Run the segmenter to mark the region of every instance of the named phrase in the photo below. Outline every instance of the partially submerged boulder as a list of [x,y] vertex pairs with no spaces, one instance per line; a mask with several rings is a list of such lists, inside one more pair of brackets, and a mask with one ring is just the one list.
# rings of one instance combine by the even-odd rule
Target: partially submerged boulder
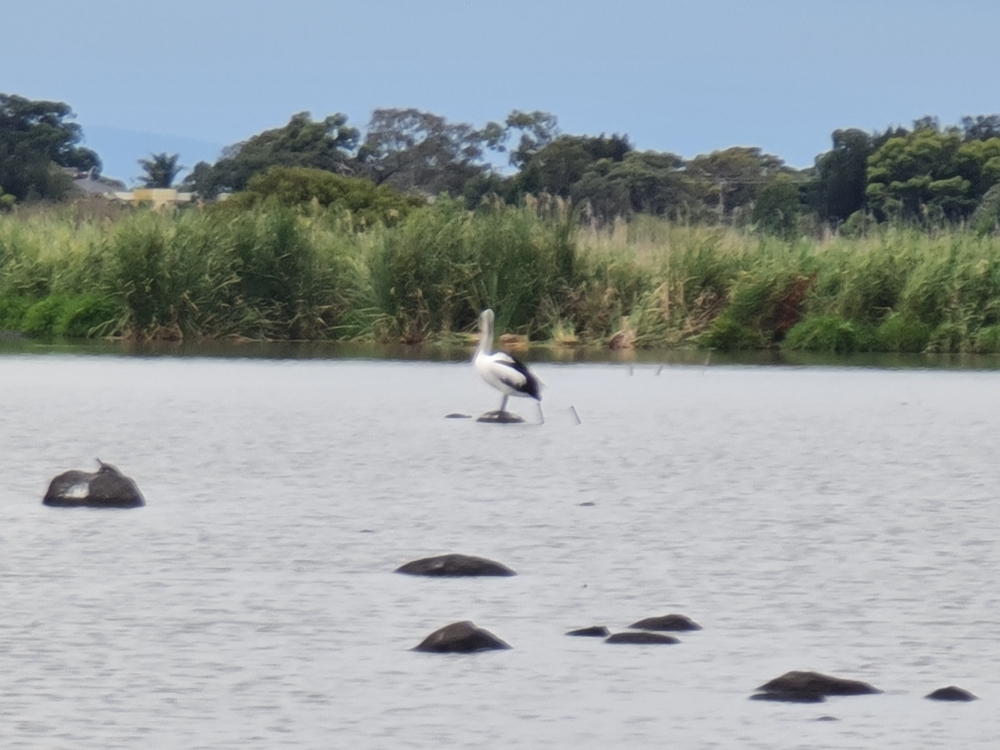
[[750,700],[799,703],[818,703],[825,702],[825,696],[817,692],[807,692],[782,691],[780,692],[774,692],[758,693],[750,696]]
[[610,632],[607,627],[601,626],[592,626],[578,629],[567,632],[566,635],[570,636],[589,637],[596,637],[605,638],[609,636]]
[[412,575],[439,577],[509,576],[517,575],[514,571],[500,563],[483,558],[459,554],[448,554],[409,562],[398,568],[395,572]]
[[883,692],[865,682],[834,677],[815,672],[805,671],[791,671],[762,685],[757,689],[761,694],[750,697],[755,700],[762,700],[796,702],[820,702],[827,696],[842,696],[872,694],[877,694]]
[[657,631],[693,631],[700,630],[701,626],[691,620],[684,615],[674,614],[647,618],[627,626],[632,629],[637,629]]
[[133,508],[145,506],[145,501],[134,480],[124,475],[115,467],[97,459],[100,468],[95,472],[72,470],[59,475],[52,480],[43,500],[43,504],[55,507]]
[[940,701],[951,701],[966,702],[978,700],[977,696],[961,688],[954,686],[947,686],[949,687],[940,688],[925,696],[926,699]]
[[511,649],[509,645],[484,629],[479,628],[469,621],[463,621],[450,624],[432,633],[421,643],[412,650],[416,651],[438,653],[470,653],[483,650],[494,650]]
[[523,418],[513,413],[506,411],[490,411],[480,416],[476,421],[482,423],[505,424],[517,424],[526,422]]
[[677,638],[657,633],[645,632],[620,632],[609,636],[604,643],[615,644],[661,645],[676,644],[680,642]]

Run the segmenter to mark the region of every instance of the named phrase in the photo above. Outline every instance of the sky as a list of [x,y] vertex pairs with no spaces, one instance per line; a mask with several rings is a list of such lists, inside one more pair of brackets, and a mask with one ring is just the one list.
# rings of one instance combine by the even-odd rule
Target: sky
[[217,159],[221,148],[287,122],[293,113],[310,111],[316,119],[341,111],[362,130],[376,107],[414,107],[477,126],[504,119],[511,110],[545,110],[557,115],[562,132],[576,134],[625,133],[637,148],[672,152],[686,158],[735,145],[756,146],[802,168],[829,147],[833,130],[855,126],[872,132],[934,114],[945,124],[957,123],[963,115],[1000,113],[1000,3],[995,0],[683,0],[359,0],[173,0],[159,4],[123,0],[8,0],[2,12],[0,92],[69,103],[86,135],[85,144],[103,157],[104,173],[132,183],[141,171],[135,161],[153,152],[179,153],[184,166]]

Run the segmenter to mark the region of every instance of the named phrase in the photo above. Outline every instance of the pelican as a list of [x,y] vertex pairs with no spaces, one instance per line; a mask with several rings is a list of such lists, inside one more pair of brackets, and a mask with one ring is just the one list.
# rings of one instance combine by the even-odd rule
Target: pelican
[[491,352],[494,335],[494,311],[487,309],[480,314],[480,341],[473,359],[474,368],[487,383],[501,392],[503,396],[498,413],[503,415],[509,396],[532,398],[539,402],[539,414],[541,415],[540,401],[541,397],[540,390],[541,384],[537,377],[517,358],[504,352]]

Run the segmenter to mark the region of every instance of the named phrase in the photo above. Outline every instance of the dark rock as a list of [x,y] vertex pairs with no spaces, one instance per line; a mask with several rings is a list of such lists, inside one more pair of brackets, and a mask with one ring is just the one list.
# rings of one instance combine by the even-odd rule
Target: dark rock
[[664,616],[647,618],[634,623],[628,627],[634,629],[638,629],[658,631],[691,631],[700,630],[701,627],[685,616],[677,614],[669,614]]
[[585,501],[587,502],[582,502],[578,504],[581,507],[594,507],[595,503],[591,501]]
[[[839,696],[873,694],[883,692],[864,682],[833,677],[816,672],[800,671],[791,671],[760,686],[757,690],[765,693],[809,696],[813,695],[826,696]],[[754,695],[754,699],[769,700],[766,698],[758,698]]]
[[817,692],[776,691],[776,692],[757,693],[749,697],[751,700],[798,703],[820,703],[826,700],[825,696]]
[[820,722],[835,722],[839,721],[839,718],[829,715],[825,715],[816,718],[815,721]]
[[592,626],[566,632],[566,635],[570,636],[593,637],[597,637],[606,638],[611,633],[605,626]]
[[450,624],[432,633],[420,644],[412,650],[416,651],[438,653],[470,653],[482,650],[490,650],[507,649],[511,647],[488,631],[477,627],[471,621],[463,621]]
[[493,411],[485,413],[475,421],[483,423],[506,424],[514,424],[523,423],[526,421],[521,417],[508,411]]
[[141,507],[145,505],[144,499],[134,481],[120,472],[115,466],[101,462],[98,458],[99,470],[93,473],[75,470],[69,471],[59,475],[52,480],[43,500],[44,505],[58,507],[81,507],[128,508]]
[[483,558],[459,554],[450,554],[412,561],[398,568],[395,572],[413,575],[444,577],[503,576],[515,576],[515,572],[502,564]]
[[949,687],[940,688],[925,696],[926,699],[941,701],[954,701],[965,702],[978,700],[977,696],[961,688],[954,686],[947,686]]
[[445,418],[448,419],[466,419],[471,418],[471,415],[464,414],[458,413],[448,413]]
[[680,642],[677,638],[656,633],[642,632],[620,632],[612,635],[606,639],[605,643],[614,644],[647,644],[651,645],[658,644],[676,644]]

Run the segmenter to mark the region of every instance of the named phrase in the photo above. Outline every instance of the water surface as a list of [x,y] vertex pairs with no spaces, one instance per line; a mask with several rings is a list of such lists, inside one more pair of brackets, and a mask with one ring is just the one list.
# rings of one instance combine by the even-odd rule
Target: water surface
[[[536,366],[545,383],[545,425],[499,426],[442,418],[451,411],[479,415],[500,401],[466,363],[37,355],[0,356],[0,684],[3,748],[539,747],[832,748],[991,747],[1000,733],[1000,584],[997,437],[1000,433],[1000,372],[990,371],[598,364]],[[39,502],[51,477],[69,468],[93,468],[97,456],[136,478],[149,505],[130,511],[48,509]],[[790,669],[815,669],[871,682],[887,693],[805,706],[747,701],[756,686]],[[615,630],[648,615],[683,612],[705,627],[670,647],[625,647],[563,636],[568,629],[601,623]],[[454,551],[488,556],[516,569],[517,578],[443,581],[393,575],[394,567],[417,557]],[[438,626],[469,618],[512,644],[513,650],[458,657],[417,654],[408,650]],[[920,696],[949,683],[967,688],[983,699],[973,704],[934,704]],[[513,407],[533,421],[533,406],[518,400]]]

